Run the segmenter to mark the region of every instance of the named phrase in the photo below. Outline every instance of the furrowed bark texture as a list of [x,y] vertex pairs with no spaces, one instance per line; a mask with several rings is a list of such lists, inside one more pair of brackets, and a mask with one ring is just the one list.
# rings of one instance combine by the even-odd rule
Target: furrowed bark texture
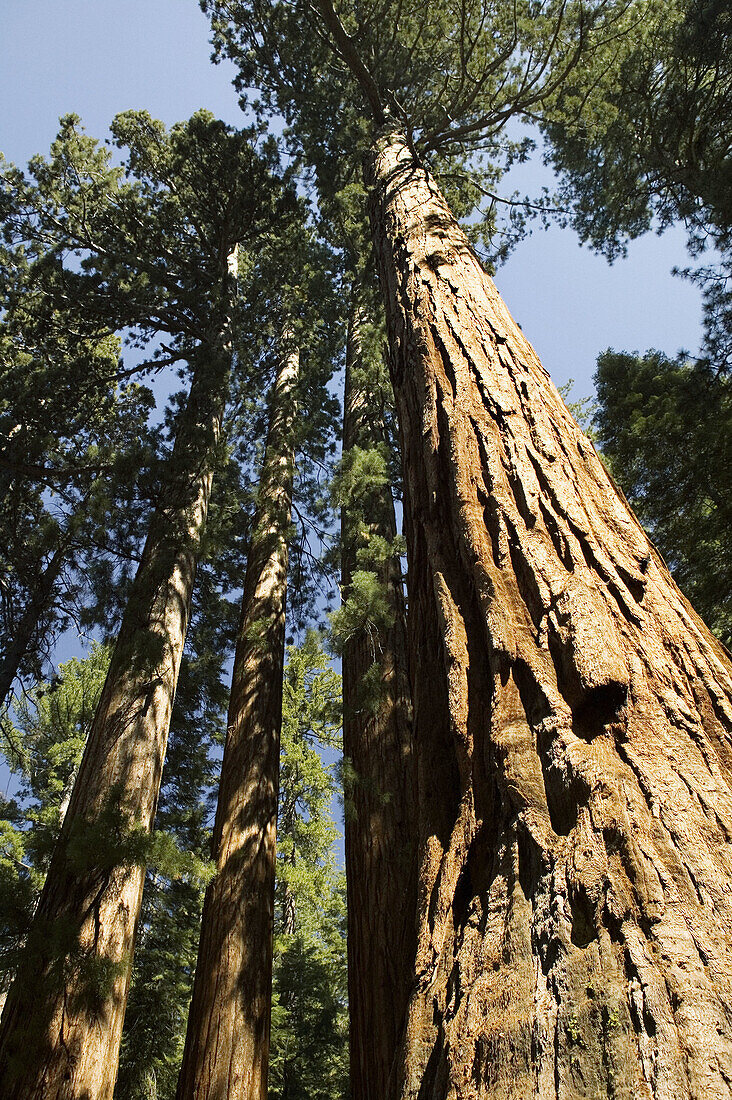
[[[394,622],[387,628],[363,630],[348,640],[343,651],[344,755],[349,765],[349,783],[346,797],[345,840],[348,916],[348,950],[351,1086],[352,1100],[384,1100],[404,1021],[412,975],[416,881],[415,788],[411,738],[411,707],[407,668],[405,611],[399,558],[391,559],[380,567],[379,579],[385,590]],[[379,442],[378,425],[374,425],[367,392],[353,378],[362,366],[359,311],[355,306],[349,322],[344,400],[343,455],[355,446],[367,449]],[[359,544],[359,519],[371,535],[393,540],[397,534],[394,504],[388,485],[362,501],[361,514],[353,515],[347,506],[342,512],[342,593],[347,599]],[[378,676],[378,698],[364,688],[375,669]]]
[[230,356],[219,351],[197,369],[153,519],[68,808],[37,911],[23,963],[9,993],[0,1025],[0,1094],[4,1100],[111,1100],[117,1071],[118,1055],[131,966],[135,926],[140,909],[144,872],[139,840],[152,829],[163,764],[171,711],[186,634],[196,563],[207,513],[212,477],[213,452],[219,433]]
[[285,609],[288,557],[286,540],[290,519],[294,464],[293,437],[295,408],[293,390],[298,374],[298,353],[283,358],[274,391],[270,426],[260,483],[258,507],[245,578],[213,841],[217,873],[206,893],[193,995],[177,1095],[178,1100],[266,1100],[270,1026],[275,857],[285,633]]
[[395,1096],[405,1098],[720,1098],[730,1096],[732,1077],[732,747],[732,668],[729,657],[685,601],[482,269],[431,178],[394,134],[377,139],[369,167],[374,235],[387,305],[393,376],[404,454],[410,638],[421,857],[414,980]]

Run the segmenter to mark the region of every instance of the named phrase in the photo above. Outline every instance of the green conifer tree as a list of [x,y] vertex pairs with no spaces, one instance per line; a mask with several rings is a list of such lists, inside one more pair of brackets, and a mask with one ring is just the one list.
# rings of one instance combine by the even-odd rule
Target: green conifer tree
[[[479,151],[488,155],[490,171],[473,179],[480,195],[502,164],[509,118],[551,119],[558,91],[576,69],[598,77],[613,57],[613,41],[636,26],[643,3],[466,3],[456,17],[449,5],[285,0],[207,0],[218,43],[240,66],[242,88],[255,86],[288,119],[321,182],[354,172],[362,152],[379,275],[384,296],[403,464],[420,862],[409,1005],[388,1096],[398,1099],[559,1095],[724,1096],[732,1042],[732,952],[723,929],[731,919],[726,887],[732,865],[732,793],[728,739],[732,724],[732,668],[727,655],[689,607],[565,407],[475,254],[439,186]],[[698,966],[699,944],[711,965]]]
[[40,682],[12,700],[12,710],[6,714],[3,728],[2,757],[13,779],[14,797],[2,805],[3,854],[2,863],[3,885],[0,918],[0,989],[6,990],[18,964],[19,952],[30,927],[33,912],[61,826],[88,731],[108,667],[110,653],[102,646],[94,643],[85,659],[73,658],[61,664],[53,680]]
[[349,1095],[344,881],[337,867],[336,847],[338,836],[333,817],[334,803],[339,787],[337,774],[341,747],[341,688],[339,675],[331,668],[316,631],[309,631],[302,646],[289,648],[284,683],[278,822],[270,1086],[270,1095],[278,1100],[346,1100]]
[[732,376],[711,371],[708,363],[691,360],[682,354],[673,360],[656,351],[640,356],[608,351],[599,356],[596,375],[597,399],[595,414],[597,442],[612,471],[684,591],[715,633],[729,646],[732,641],[732,561],[728,534],[732,521]]
[[[59,634],[72,623],[84,626],[84,608],[90,597],[90,575],[99,571],[100,563],[131,558],[136,548],[135,528],[145,517],[139,490],[143,468],[149,464],[152,440],[146,422],[153,398],[142,384],[125,380],[118,337],[90,313],[80,282],[70,273],[68,287],[56,257],[64,242],[59,233],[28,249],[28,242],[18,243],[19,227],[14,224],[23,207],[18,188],[4,193],[6,236],[15,243],[3,250],[0,283],[0,547],[0,704],[19,675],[40,679]],[[5,168],[5,181],[14,174]]]
[[[112,1097],[133,942],[164,753],[214,469],[218,463],[236,325],[232,259],[239,245],[239,275],[252,273],[246,246],[298,207],[293,195],[274,175],[275,154],[271,143],[257,152],[253,133],[235,133],[203,111],[169,133],[142,111],[117,117],[112,132],[128,148],[129,179],[67,118],[49,161],[32,161],[30,179],[14,177],[20,195],[27,198],[18,226],[28,239],[42,239],[48,224],[59,230],[96,294],[91,300],[108,325],[112,312],[115,327],[132,326],[141,341],[163,339],[152,356],[156,364],[187,364],[191,380],[189,395],[175,418],[175,443],[159,465],[154,511],[72,797],[17,976],[9,994],[0,1028],[0,1080],[6,1095],[20,1098],[72,1076],[74,1089]],[[251,361],[241,353],[235,362],[241,377]],[[64,948],[53,942],[56,929],[63,932]]]
[[732,21],[726,0],[676,0],[669,4],[646,3],[635,31],[611,46],[604,74],[578,70],[560,91],[555,118],[545,121],[544,129],[549,142],[547,155],[560,177],[559,196],[581,238],[611,257],[622,252],[627,241],[650,229],[680,223],[686,227],[691,253],[696,258],[716,247],[717,252],[699,267],[687,267],[682,273],[699,284],[704,296],[705,354],[716,370],[732,370],[732,161],[728,135],[732,98]]

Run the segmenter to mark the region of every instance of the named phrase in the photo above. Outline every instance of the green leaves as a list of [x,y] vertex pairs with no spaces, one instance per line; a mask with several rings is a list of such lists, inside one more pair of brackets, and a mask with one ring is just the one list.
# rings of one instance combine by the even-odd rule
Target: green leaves
[[727,0],[676,0],[669,4],[650,0],[620,38],[607,44],[608,57],[604,72],[594,73],[578,68],[558,93],[556,108],[543,122],[550,146],[546,155],[561,178],[560,198],[581,238],[612,258],[623,253],[627,241],[650,229],[681,222],[687,230],[690,253],[696,257],[714,246],[721,255],[705,265],[678,272],[698,283],[704,294],[705,352],[719,370],[732,367],[732,158],[729,141],[729,119],[732,108],[732,27]]
[[317,938],[300,931],[290,937],[277,937],[270,1065],[270,1087],[273,1097],[301,1100],[345,1100],[348,1095],[348,1027],[346,1001],[345,947],[345,904],[343,883],[339,891],[331,895],[329,907],[323,918],[324,934]]
[[559,87],[579,65],[592,74],[595,55],[601,72],[610,43],[621,31],[630,0],[523,0],[509,5],[499,0],[444,0],[426,5],[419,0],[348,0],[335,6],[328,0],[313,5],[301,0],[201,0],[202,9],[210,16],[217,52],[233,59],[239,67],[239,91],[255,88],[262,99],[254,105],[283,115],[291,128],[286,136],[314,173],[325,211],[348,254],[350,270],[358,268],[357,241],[368,239],[361,218],[354,217],[352,202],[341,203],[338,195],[352,195],[362,156],[372,138],[372,125],[394,124],[402,130],[418,155],[428,160],[438,179],[459,201],[461,215],[482,207],[489,225],[494,218],[493,186],[521,146],[507,137],[504,126],[513,117],[536,120],[551,105]]
[[363,448],[356,445],[348,450],[343,457],[337,474],[331,482],[331,491],[336,502],[346,508],[356,508],[372,495],[390,484],[386,447],[373,446],[369,448]]
[[662,225],[682,219],[693,235],[705,225],[728,226],[732,223],[728,181],[730,170],[727,124],[732,96],[732,68],[729,45],[732,36],[727,5],[723,1],[677,0],[671,4],[646,3],[624,36],[608,44],[608,65],[599,79],[579,68],[559,93],[556,115],[546,123],[552,146],[549,155],[556,169],[563,175],[564,200],[574,208],[574,221],[582,237],[613,255],[622,249],[623,240],[647,230],[654,215]]
[[331,616],[331,635],[335,648],[341,652],[346,643],[353,637],[363,631],[372,644],[374,657],[376,656],[379,632],[389,627],[393,621],[393,613],[382,581],[375,572],[357,569],[352,575],[347,599]]
[[729,375],[717,375],[703,362],[695,362],[682,355],[673,361],[655,350],[639,356],[608,351],[599,357],[596,378],[599,405],[595,418],[599,443],[613,473],[672,570],[677,581],[709,625],[728,646],[732,637],[732,564],[729,535],[732,518],[732,466],[729,450],[732,433],[732,380]]
[[338,836],[331,807],[336,794],[340,745],[341,678],[331,668],[317,633],[310,631],[301,647],[289,647],[284,685],[278,829],[274,969],[270,1085],[273,1095],[294,1100],[339,1100],[347,1095],[347,1006],[345,956],[345,904],[343,876],[337,872],[335,848]]
[[8,765],[15,774],[24,821],[33,827],[27,838],[28,850],[33,863],[39,870],[43,869],[57,837],[86,739],[109,663],[109,650],[94,642],[86,659],[73,658],[59,666],[58,673],[50,683],[41,682],[13,701],[14,720],[8,715],[4,718],[8,736],[17,747],[17,751],[7,755]]

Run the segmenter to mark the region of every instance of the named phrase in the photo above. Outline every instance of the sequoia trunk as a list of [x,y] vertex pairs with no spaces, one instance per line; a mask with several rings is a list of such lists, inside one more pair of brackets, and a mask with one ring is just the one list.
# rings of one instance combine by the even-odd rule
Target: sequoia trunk
[[135,926],[140,909],[145,863],[145,837],[152,827],[160,783],[171,710],[185,639],[198,552],[205,522],[212,479],[213,452],[219,434],[230,356],[219,348],[197,367],[162,489],[163,498],[155,511],[108,672],[21,965],[9,993],[0,1026],[0,1094],[4,1100],[112,1100],[130,974]]
[[397,134],[378,137],[368,168],[374,235],[388,315],[393,377],[403,448],[409,575],[409,634],[420,833],[420,863],[413,982],[395,1097],[428,1100],[537,1097],[729,1098],[732,1078],[732,742],[732,667],[728,655],[690,608],[506,309],[432,180]]
[[178,1100],[266,1100],[270,1025],[275,857],[285,634],[285,608],[288,556],[286,540],[290,519],[293,478],[294,387],[299,367],[296,351],[283,358],[274,389],[270,426],[260,483],[257,512],[244,585],[213,842],[217,873],[207,890],[192,1001],[177,1095]]
[[[393,618],[389,628],[362,630],[347,641],[343,651],[344,757],[347,763],[345,834],[348,916],[348,971],[350,1024],[351,1092],[354,1100],[384,1100],[406,1012],[414,947],[413,925],[416,894],[416,839],[410,703],[406,661],[405,607],[399,558],[392,557],[379,566],[379,581],[384,589]],[[361,346],[359,308],[354,306],[349,320],[344,398],[343,457],[355,446],[366,450],[384,440],[383,423],[375,422],[368,398]],[[375,535],[392,543],[397,533],[393,499],[388,485],[367,495],[355,512],[346,505],[342,514],[342,593],[347,599],[359,546]],[[358,533],[367,529],[366,539]]]

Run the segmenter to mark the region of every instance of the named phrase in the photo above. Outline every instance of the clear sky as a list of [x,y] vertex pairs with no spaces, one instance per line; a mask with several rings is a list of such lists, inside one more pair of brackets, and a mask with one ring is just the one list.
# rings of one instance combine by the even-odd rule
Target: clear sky
[[[103,139],[114,113],[131,108],[143,108],[170,125],[204,106],[232,125],[243,121],[231,84],[232,66],[211,64],[207,22],[194,0],[0,0],[0,149],[8,159],[23,165],[35,152],[46,152],[55,134],[59,115],[70,112],[80,114],[90,134]],[[672,265],[685,263],[683,231],[646,237],[630,246],[629,257],[612,266],[579,246],[571,230],[535,231],[499,272],[495,280],[510,309],[558,384],[574,377],[576,398],[590,393],[597,354],[609,346],[625,350],[658,348],[672,355],[682,346],[695,351],[699,341],[700,304],[697,291],[669,273]],[[525,194],[547,182],[545,168],[538,164],[524,167],[514,183]],[[70,631],[59,646],[58,660],[79,652],[79,642]],[[0,765],[0,790],[7,785],[7,770]]]
[[[0,0],[0,148],[9,159],[22,164],[35,152],[48,150],[60,114],[72,111],[81,115],[91,135],[103,137],[114,113],[130,108],[144,108],[170,125],[204,106],[234,125],[242,119],[231,84],[232,66],[211,64],[207,22],[195,0]],[[597,353],[606,348],[643,351],[653,346],[673,355],[681,346],[695,352],[699,342],[700,306],[698,291],[669,272],[674,264],[685,263],[684,234],[679,228],[659,238],[650,234],[631,245],[628,258],[611,265],[580,246],[571,230],[537,230],[517,250],[495,279],[508,305],[557,383],[576,378],[575,396],[588,394]],[[536,164],[522,169],[515,182],[524,193],[546,182],[546,170]]]

